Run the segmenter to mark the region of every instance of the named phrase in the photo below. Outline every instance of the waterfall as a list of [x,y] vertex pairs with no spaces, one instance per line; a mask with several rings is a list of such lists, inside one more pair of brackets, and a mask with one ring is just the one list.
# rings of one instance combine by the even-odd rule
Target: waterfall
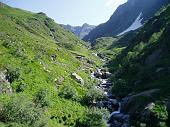
[[121,113],[121,103],[119,101],[119,106],[118,110],[113,112],[110,114],[110,119],[113,115]]

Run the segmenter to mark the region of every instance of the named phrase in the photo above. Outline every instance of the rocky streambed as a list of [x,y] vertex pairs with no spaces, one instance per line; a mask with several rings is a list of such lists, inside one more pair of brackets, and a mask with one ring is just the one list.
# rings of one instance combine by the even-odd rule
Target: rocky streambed
[[110,112],[110,116],[107,122],[107,126],[110,127],[130,127],[129,120],[129,115],[123,113],[121,109],[121,100],[118,99],[112,94],[111,89],[113,85],[109,78],[113,75],[111,73],[101,69],[97,69],[97,70],[91,73],[91,77],[96,79],[100,81],[100,84],[95,87],[98,89],[103,90],[105,97],[106,98],[100,101],[97,101],[95,104],[96,107],[101,108],[107,108]]

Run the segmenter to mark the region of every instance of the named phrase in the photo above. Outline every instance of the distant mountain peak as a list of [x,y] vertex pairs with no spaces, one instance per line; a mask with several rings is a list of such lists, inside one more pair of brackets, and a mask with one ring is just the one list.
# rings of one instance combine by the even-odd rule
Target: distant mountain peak
[[95,26],[94,25],[90,25],[86,23],[85,23],[81,26],[74,26],[68,25],[70,24],[64,25],[62,23],[61,27],[62,26],[66,29],[72,32],[76,35],[82,39],[84,37],[89,34],[89,32],[95,28]]

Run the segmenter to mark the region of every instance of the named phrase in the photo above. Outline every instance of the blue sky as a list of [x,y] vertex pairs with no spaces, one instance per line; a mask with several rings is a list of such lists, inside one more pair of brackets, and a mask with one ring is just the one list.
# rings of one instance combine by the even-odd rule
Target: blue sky
[[99,24],[107,21],[119,5],[124,3],[128,0],[0,0],[1,1],[13,7],[21,8],[27,10],[35,12],[44,12],[50,17],[54,19],[57,23],[66,24],[77,25],[81,25],[84,23],[92,24],[93,25],[97,25]]

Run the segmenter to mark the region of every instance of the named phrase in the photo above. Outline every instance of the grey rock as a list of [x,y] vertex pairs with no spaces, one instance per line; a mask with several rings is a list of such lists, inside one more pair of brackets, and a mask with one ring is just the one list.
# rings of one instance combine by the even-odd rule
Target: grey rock
[[56,61],[57,56],[54,54],[52,56],[51,54],[51,59],[52,61]]
[[110,127],[121,127],[122,125],[122,123],[121,123],[116,120],[115,120],[111,122]]
[[109,122],[111,125],[111,127],[129,127],[130,126],[129,123],[129,119],[130,121],[129,115],[124,115],[126,114],[118,113],[120,114],[115,114],[110,118]]
[[84,57],[82,56],[76,56],[76,58],[80,60],[84,60]]
[[128,122],[129,120],[129,115],[125,115],[121,113],[120,114],[116,114],[112,116],[112,119],[115,119],[121,122]]
[[131,125],[126,123],[121,126],[122,127],[131,127],[129,126]]
[[80,76],[75,73],[72,73],[72,77],[79,83],[83,85],[84,85],[84,81]]
[[65,79],[63,78],[65,77],[61,77],[55,81],[57,84],[61,85]]
[[6,79],[6,74],[5,76],[6,71],[0,71],[0,93],[12,93],[12,88],[9,81]]
[[145,108],[145,110],[152,110],[155,106],[155,104],[153,103],[148,104]]
[[157,73],[165,69],[163,68],[158,68],[155,72]]

